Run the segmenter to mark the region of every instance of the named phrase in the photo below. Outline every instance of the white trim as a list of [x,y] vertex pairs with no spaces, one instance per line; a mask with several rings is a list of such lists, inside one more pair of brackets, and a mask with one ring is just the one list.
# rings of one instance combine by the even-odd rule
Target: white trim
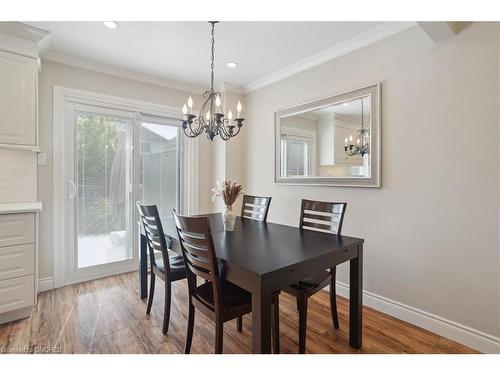
[[52,277],[45,277],[47,278],[42,278],[38,279],[38,293],[54,289],[54,278]]
[[54,210],[53,221],[54,255],[53,274],[54,272],[53,284],[55,288],[64,286],[66,281],[66,269],[65,234],[64,229],[65,212],[66,180],[65,163],[63,157],[54,157],[54,155],[62,155],[65,147],[65,131],[64,127],[65,111],[65,90],[58,87],[54,87],[53,94],[53,202]]
[[[367,306],[374,309],[432,332],[455,341],[484,353],[500,353],[500,338],[439,316],[399,302],[364,290],[363,293],[363,305]],[[337,290],[337,294],[345,298],[349,299],[349,285],[345,283],[336,281]]]
[[179,81],[171,80],[164,78],[110,65],[71,55],[52,50],[50,50],[43,54],[42,59],[87,70],[122,78],[133,80],[149,84],[183,91],[191,93],[204,92],[204,88]]
[[17,37],[29,40],[35,42],[39,42],[43,39],[50,34],[50,32],[21,22],[0,22],[0,31],[13,35]]
[[176,118],[182,118],[182,113],[180,108],[158,104],[132,99],[124,98],[93,92],[58,86],[54,86],[54,98],[62,99],[64,105],[64,100],[77,101],[82,104],[99,105],[100,102],[104,107],[112,105],[114,108],[132,112],[141,112],[145,114]]
[[186,212],[185,214],[192,215],[199,213],[199,196],[198,194],[199,190],[198,183],[199,147],[198,138],[190,138],[185,141],[183,149],[184,151],[183,160],[185,161],[184,176],[184,181],[190,181],[190,186],[187,190],[187,194],[184,195],[185,198],[184,205]]
[[347,40],[333,47],[311,56],[273,73],[246,84],[243,87],[244,92],[248,93],[259,89],[304,71],[327,62],[374,43],[405,30],[416,25],[416,22],[389,22],[369,31]]
[[226,92],[230,92],[235,94],[242,95],[245,93],[242,86],[240,86],[224,82],[218,89],[219,91],[224,93]]
[[[65,102],[77,102],[83,104],[95,105],[150,115],[175,118],[183,118],[180,108],[145,102],[74,89],[55,86],[53,90],[53,155],[63,155],[65,151],[65,141],[69,129],[65,129]],[[66,271],[66,234],[64,230],[67,217],[66,205],[68,172],[64,157],[53,157],[53,184],[54,224],[53,228],[54,238],[54,278],[53,283],[55,288],[63,286],[69,281]],[[186,190],[193,195],[187,199],[188,208],[196,212],[197,206],[197,165],[198,161],[197,142],[185,142],[189,143],[186,152],[193,152],[192,157],[188,158],[189,164],[187,168],[188,172],[187,179],[185,183]]]

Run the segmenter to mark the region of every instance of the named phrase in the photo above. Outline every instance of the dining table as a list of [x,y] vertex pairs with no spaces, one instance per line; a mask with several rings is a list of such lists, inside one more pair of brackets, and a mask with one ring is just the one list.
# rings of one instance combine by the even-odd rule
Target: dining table
[[[291,226],[237,217],[233,231],[225,231],[220,213],[205,215],[209,220],[217,258],[220,263],[221,277],[252,293],[252,353],[271,353],[271,310],[273,293],[332,267],[349,261],[349,345],[358,350],[362,345],[362,311],[363,239],[303,229]],[[147,297],[147,259],[147,239],[141,231],[140,236],[140,295],[142,299]],[[163,218],[162,223],[168,248],[178,254],[182,254],[175,224],[173,218]]]

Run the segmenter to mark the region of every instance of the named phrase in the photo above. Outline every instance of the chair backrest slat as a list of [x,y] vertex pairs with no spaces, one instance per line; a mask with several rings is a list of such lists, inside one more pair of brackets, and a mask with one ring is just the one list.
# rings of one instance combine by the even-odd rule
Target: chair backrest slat
[[221,298],[219,269],[215,252],[209,220],[207,217],[192,217],[179,215],[174,211],[173,215],[175,221],[188,276],[188,282],[190,295],[194,295],[196,288],[196,276],[212,282],[214,301],[213,309],[219,309],[222,305]]
[[340,235],[342,228],[343,220],[347,205],[345,202],[325,202],[308,200],[302,199],[299,227],[302,229],[312,230],[317,231]]
[[269,208],[271,201],[271,197],[263,197],[247,195],[243,195],[243,201],[241,211],[241,217],[247,218],[260,221],[267,221],[267,217]]
[[161,252],[164,266],[164,271],[168,278],[170,278],[170,266],[168,253],[168,249],[157,207],[156,205],[141,205],[137,202],[137,206],[144,229],[144,233],[147,239],[151,265],[156,267],[157,265],[154,250]]

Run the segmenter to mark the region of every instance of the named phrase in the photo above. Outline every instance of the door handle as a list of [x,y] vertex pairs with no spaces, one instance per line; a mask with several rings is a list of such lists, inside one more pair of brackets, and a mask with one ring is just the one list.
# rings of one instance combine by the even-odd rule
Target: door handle
[[77,189],[75,184],[72,180],[68,180],[68,198],[69,200],[73,200],[77,192]]

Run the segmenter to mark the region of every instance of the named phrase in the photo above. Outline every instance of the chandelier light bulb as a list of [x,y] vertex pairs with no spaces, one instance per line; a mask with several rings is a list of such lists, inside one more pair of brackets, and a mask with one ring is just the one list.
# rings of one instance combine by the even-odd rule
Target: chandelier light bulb
[[227,117],[229,120],[230,121],[232,120],[233,116],[232,112],[233,111],[229,110]]
[[188,107],[191,108],[193,107],[193,101],[191,96],[189,96],[187,103]]
[[360,140],[361,139],[357,138],[356,143],[358,146],[360,144]]
[[221,100],[219,95],[217,95],[215,101],[215,103],[217,107],[221,106]]
[[182,111],[185,116],[187,113],[187,107],[185,103],[182,108]]
[[242,110],[242,105],[240,101],[238,101],[237,108],[237,112],[238,118],[240,118],[240,114]]
[[206,115],[205,116],[205,117],[207,121],[210,120],[210,111],[211,110],[207,111]]
[[350,135],[349,138],[349,142],[352,143],[353,139],[352,135]]
[[346,137],[345,140],[345,145],[349,144],[348,143],[348,137]]

